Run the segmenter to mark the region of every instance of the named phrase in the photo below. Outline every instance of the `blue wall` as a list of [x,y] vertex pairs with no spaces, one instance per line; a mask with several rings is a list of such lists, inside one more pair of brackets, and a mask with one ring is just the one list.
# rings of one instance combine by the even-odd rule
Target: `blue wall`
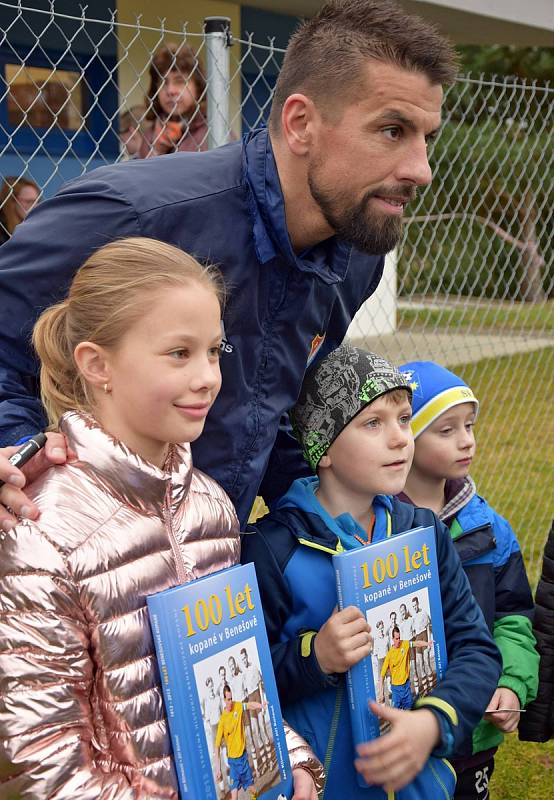
[[[267,121],[270,95],[275,83],[282,61],[282,56],[277,54],[261,69],[260,64],[264,63],[269,52],[253,47],[248,56],[248,46],[242,45],[243,65],[242,95],[243,101],[243,128],[245,132],[256,125]],[[274,38],[274,47],[285,49],[291,34],[296,28],[299,21],[297,17],[269,12],[244,5],[241,9],[241,39],[247,39],[249,34],[253,34],[252,42],[259,45],[268,45],[270,40]]]
[[[0,73],[1,79],[0,100],[0,175],[16,175],[24,173],[37,182],[47,196],[53,194],[63,182],[82,173],[85,164],[90,169],[117,158],[119,150],[117,133],[109,120],[117,115],[118,100],[117,81],[117,42],[105,25],[86,23],[86,33],[82,31],[80,21],[57,18],[54,26],[49,15],[0,7]],[[55,63],[61,69],[84,72],[83,96],[87,115],[86,129],[81,132],[54,130],[49,132],[24,125],[15,130],[8,120],[4,66],[6,62],[16,63],[24,60],[29,66],[48,67]],[[87,14],[95,19],[109,20],[117,0],[95,0],[94,4],[89,4]],[[79,17],[79,5],[73,0],[56,0],[56,12]],[[50,10],[49,0],[33,0],[33,6],[38,9]]]

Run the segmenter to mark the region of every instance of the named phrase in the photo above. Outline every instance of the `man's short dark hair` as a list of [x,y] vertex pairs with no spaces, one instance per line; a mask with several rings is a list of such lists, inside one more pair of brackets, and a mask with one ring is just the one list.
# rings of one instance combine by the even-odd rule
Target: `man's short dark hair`
[[344,106],[359,95],[361,65],[371,59],[425,74],[432,85],[450,85],[455,79],[459,67],[455,48],[433,25],[419,17],[408,14],[393,0],[329,0],[315,16],[301,24],[290,39],[276,86],[270,118],[270,128],[278,131],[282,108],[287,98],[293,93],[300,92],[310,97],[323,114],[341,113]]

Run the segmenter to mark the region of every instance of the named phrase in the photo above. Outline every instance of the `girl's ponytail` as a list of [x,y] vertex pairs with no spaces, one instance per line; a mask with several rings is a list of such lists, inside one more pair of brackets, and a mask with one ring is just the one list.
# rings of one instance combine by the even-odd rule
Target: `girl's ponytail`
[[69,302],[65,300],[45,310],[35,324],[32,339],[33,345],[41,362],[40,375],[41,399],[51,426],[56,426],[62,414],[69,410],[83,408],[88,406],[85,389],[74,361],[72,348],[68,334],[68,314]]

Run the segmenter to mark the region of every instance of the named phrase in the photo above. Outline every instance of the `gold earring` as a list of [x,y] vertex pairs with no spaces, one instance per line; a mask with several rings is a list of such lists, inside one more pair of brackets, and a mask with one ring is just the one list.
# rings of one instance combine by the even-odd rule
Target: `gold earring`
[[111,393],[111,387],[109,387],[108,383],[104,383],[103,388],[105,394],[107,394]]

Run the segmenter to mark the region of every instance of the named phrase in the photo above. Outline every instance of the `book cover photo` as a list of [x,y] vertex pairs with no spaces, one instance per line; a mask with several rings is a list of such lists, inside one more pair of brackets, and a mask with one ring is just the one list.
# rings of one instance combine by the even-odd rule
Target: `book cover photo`
[[429,693],[441,678],[446,668],[447,661],[434,530],[429,527],[416,529],[333,557],[340,609],[353,605],[362,610],[371,628],[372,653],[347,672],[347,686],[354,739],[357,744],[374,738],[388,730],[388,724],[369,712],[368,699],[401,709],[411,709],[419,698]]
[[292,777],[280,708],[254,566],[250,564],[227,569],[149,597],[147,601],[169,725],[180,792],[181,800],[245,800],[255,797],[265,800],[285,800],[292,797]]

